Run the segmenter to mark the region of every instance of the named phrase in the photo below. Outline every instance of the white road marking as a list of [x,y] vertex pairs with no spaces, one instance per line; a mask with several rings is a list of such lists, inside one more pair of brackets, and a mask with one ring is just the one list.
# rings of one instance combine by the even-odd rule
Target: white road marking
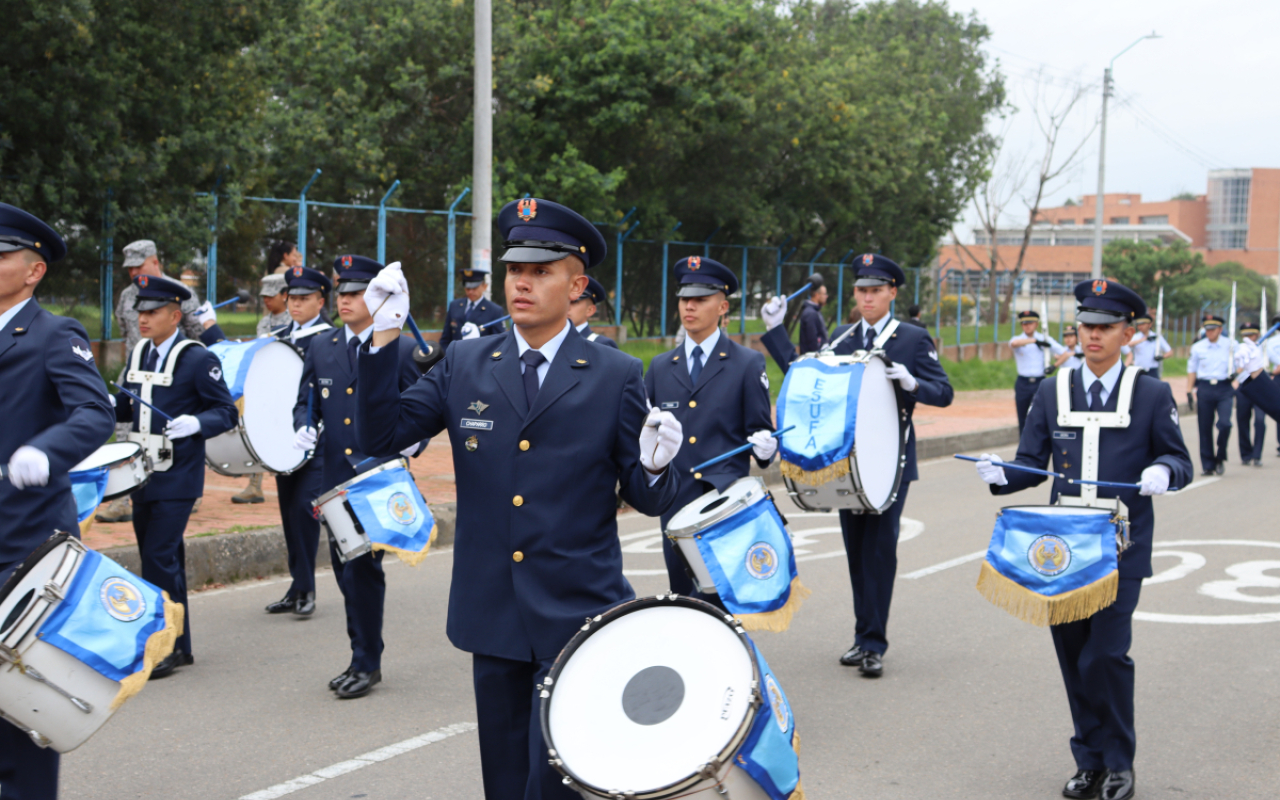
[[238,800],[274,800],[328,780],[395,757],[459,734],[477,730],[477,724],[473,722],[463,722],[447,726],[364,754],[347,761],[337,763],[262,790],[243,796]]
[[988,551],[984,549],[967,555],[945,561],[935,565],[911,572],[901,576],[904,579],[917,579],[958,566],[978,560],[985,556]]

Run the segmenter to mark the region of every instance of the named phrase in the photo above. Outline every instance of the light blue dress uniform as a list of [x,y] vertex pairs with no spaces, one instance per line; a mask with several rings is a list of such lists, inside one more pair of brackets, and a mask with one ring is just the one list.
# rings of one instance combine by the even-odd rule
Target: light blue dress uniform
[[[1042,331],[1037,330],[1033,338],[1040,343],[1013,348],[1011,342],[1026,338],[1021,332],[1010,339],[1010,343],[1018,376],[1015,385],[1015,401],[1019,428],[1020,432],[1025,424],[1027,411],[1040,384],[1046,376],[1044,351],[1046,347],[1054,357],[1066,352],[1066,348]],[[1019,313],[1019,322],[1029,319],[1039,319],[1038,313],[1025,311]]]
[[1158,373],[1160,361],[1156,358],[1157,354],[1166,355],[1173,350],[1165,338],[1161,335],[1157,343],[1154,331],[1151,331],[1143,341],[1131,346],[1134,358],[1134,366],[1149,372]]
[[[1196,374],[1196,406],[1200,444],[1199,451],[1204,472],[1214,471],[1217,465],[1227,461],[1227,451],[1232,425],[1232,402],[1234,393],[1231,384],[1231,354],[1234,343],[1223,333],[1215,343],[1206,338],[1193,343],[1186,371]],[[1218,436],[1216,449],[1214,443],[1215,417]],[[1221,319],[1215,319],[1220,325]]]
[[[1263,409],[1252,402],[1244,393],[1237,389],[1236,394],[1236,412],[1239,429],[1239,448],[1243,464],[1261,466],[1261,457],[1265,443],[1266,415]],[[1242,339],[1251,338],[1256,342],[1261,332],[1256,322],[1248,321],[1241,324],[1240,333]]]

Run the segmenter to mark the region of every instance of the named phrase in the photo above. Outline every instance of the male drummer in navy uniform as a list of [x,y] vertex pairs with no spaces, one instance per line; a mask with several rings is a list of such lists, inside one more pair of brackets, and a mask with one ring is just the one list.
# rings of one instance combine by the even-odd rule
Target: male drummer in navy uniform
[[[357,475],[356,465],[370,469],[397,456],[370,459],[355,438],[357,348],[372,336],[372,318],[364,300],[365,289],[383,265],[361,255],[343,255],[334,260],[334,271],[338,277],[336,310],[345,325],[337,331],[327,330],[310,338],[293,413],[297,447],[316,451],[312,462],[321,473],[321,477],[296,498],[311,514],[311,501]],[[382,633],[386,584],[382,565],[383,551],[365,554],[343,563],[332,540],[329,549],[335,578],[343,597],[352,657],[346,670],[329,682],[329,688],[344,700],[366,696],[381,679]],[[404,336],[398,341],[399,363],[394,368],[401,392],[413,384],[422,374],[413,361],[414,344]],[[422,449],[415,443],[398,455],[415,455]],[[325,422],[317,443],[318,422]],[[309,404],[313,418],[307,419]]]
[[821,308],[828,299],[828,291],[820,280],[807,300],[802,303],[799,318],[799,331],[798,336],[801,352],[806,353],[816,352],[829,341],[825,320],[821,312]]
[[500,306],[484,297],[486,281],[490,273],[486,270],[460,269],[459,276],[462,280],[465,297],[455,300],[449,304],[443,329],[439,341],[442,348],[447,348],[450,343],[465,338],[496,335],[506,331],[503,323],[479,327],[507,315]]
[[1022,333],[1012,338],[1009,343],[1013,351],[1017,374],[1015,385],[1015,402],[1019,431],[1024,427],[1028,409],[1040,384],[1046,376],[1046,349],[1054,361],[1069,357],[1067,349],[1047,334],[1039,331],[1040,315],[1031,309],[1017,312]]
[[[1262,467],[1261,456],[1265,445],[1266,415],[1262,408],[1256,405],[1242,392],[1236,389],[1236,407],[1237,421],[1240,428],[1239,435],[1239,445],[1243,466]],[[1250,319],[1240,324],[1241,341],[1258,342],[1261,334],[1260,324]]]
[[[313,458],[294,473],[276,475],[277,493],[287,553],[287,563],[292,580],[284,598],[268,605],[265,610],[271,614],[292,613],[303,618],[312,615],[315,609],[315,573],[320,527],[311,504],[323,491],[323,469],[320,461]],[[271,331],[272,336],[294,347],[304,359],[310,346],[317,336],[332,329],[324,312],[333,286],[331,280],[321,271],[296,265],[284,273],[287,290],[287,309],[292,321]]]
[[[687,440],[673,466],[681,487],[674,505],[660,520],[664,531],[671,517],[709,491],[726,489],[732,482],[749,474],[751,456],[745,453],[711,466],[701,473],[690,475],[689,468],[751,440],[754,455],[761,468],[767,467],[777,450],[777,441],[771,436],[774,426],[763,354],[735,343],[720,331],[720,321],[729,309],[728,296],[738,291],[738,280],[733,271],[712,259],[693,256],[675,263],[679,311],[686,336],[681,346],[653,358],[644,382],[652,406],[672,413],[680,422]],[[663,552],[672,592],[697,596],[685,559],[664,535]],[[719,602],[714,595],[700,599]]]
[[[1231,383],[1231,354],[1233,342],[1221,335],[1224,323],[1221,317],[1209,313],[1204,320],[1205,337],[1192,344],[1187,366],[1187,387],[1188,397],[1194,391],[1198,425],[1200,458],[1204,475],[1224,474],[1232,423],[1231,414],[1234,393]],[[1217,445],[1215,450],[1214,441],[1215,417],[1217,432]]]
[[[200,343],[183,337],[179,326],[182,316],[181,304],[192,296],[183,283],[142,274],[133,280],[138,292],[135,304],[142,339],[131,355],[123,386],[156,407],[162,414],[122,393],[114,396],[118,421],[132,423],[129,439],[140,443],[152,460],[153,470],[147,485],[132,494],[134,530],[139,549],[143,578],[169,593],[170,599],[187,607],[184,533],[195,501],[203,494],[205,468],[205,440],[235,428],[239,416],[222,373],[220,360]],[[185,628],[173,652],[155,666],[151,678],[167,677],[178,667],[193,664],[190,612],[187,608]]]
[[[910,483],[918,479],[915,440],[911,419],[916,403],[946,408],[953,400],[954,392],[927,329],[900,324],[890,316],[891,306],[907,276],[889,257],[866,253],[853,261],[856,276],[854,294],[862,319],[857,324],[838,327],[832,334],[836,355],[847,355],[859,350],[883,349],[886,360],[891,363],[885,374],[894,381],[897,404],[909,428],[903,474],[895,502],[881,514],[858,514],[842,509],[839,516],[846,549],[853,594],[855,618],[855,642],[839,659],[844,666],[857,666],[864,676],[877,677],[883,673],[883,659],[888,646],[887,625],[897,565],[896,550],[902,513]],[[769,330],[760,340],[784,370],[798,355],[781,326],[780,303],[770,302],[762,313]]]
[[[1065,797],[1125,800],[1134,795],[1134,665],[1128,654],[1132,639],[1132,616],[1138,602],[1142,579],[1151,576],[1154,515],[1151,496],[1190,483],[1194,471],[1178,425],[1178,412],[1168,385],[1135,369],[1128,427],[1100,427],[1097,452],[1098,480],[1139,484],[1139,489],[1096,488],[1097,504],[1116,498],[1127,507],[1131,543],[1119,560],[1119,586],[1115,603],[1085,620],[1050,627],[1075,727],[1070,744],[1078,770],[1062,790]],[[1069,372],[1071,411],[1118,411],[1124,368],[1120,349],[1134,336],[1133,317],[1145,313],[1143,300],[1127,287],[1110,280],[1085,280],[1076,285],[1077,319],[1087,364]],[[1070,478],[1080,479],[1085,437],[1081,428],[1060,425],[1056,380],[1040,385],[1022,434],[1015,462],[1042,470],[1049,466]],[[1040,485],[1045,476],[1002,468],[1000,458],[984,453],[977,472],[997,496]],[[1055,479],[1049,501],[1072,506],[1088,501],[1092,488]]]
[[680,448],[681,427],[671,413],[647,410],[641,362],[620,351],[587,343],[568,321],[569,304],[587,288],[585,269],[597,266],[605,256],[605,239],[587,220],[569,208],[543,199],[527,198],[504,206],[497,220],[505,240],[505,291],[515,328],[502,336],[454,342],[441,363],[401,395],[395,376],[396,356],[381,347],[396,341],[408,311],[408,287],[397,263],[388,267],[371,283],[365,301],[375,309],[372,345],[360,354],[356,436],[367,453],[383,455],[448,430],[459,498],[447,632],[452,644],[472,654],[484,787],[488,800],[576,798],[548,763],[539,720],[538,685],[583,620],[635,596],[624,576],[617,532],[616,487],[631,506],[645,515],[661,515],[673,505],[678,485],[668,466]]
[[603,303],[607,296],[602,285],[593,277],[588,276],[588,284],[586,289],[571,305],[569,311],[569,318],[579,335],[588,341],[618,349],[616,342],[612,339],[591,329],[589,322],[597,313],[598,305]]
[[[0,394],[0,460],[7,480],[0,480],[0,583],[3,587],[20,564],[58,529],[78,535],[76,504],[70,488],[69,470],[107,441],[114,425],[114,414],[103,382],[96,368],[85,328],[73,318],[53,315],[39,305],[32,295],[51,264],[64,258],[68,249],[60,236],[42,220],[11,205],[0,202],[0,386],[10,387]],[[0,796],[22,800],[52,800],[57,796],[59,755],[54,749],[38,747],[26,732],[0,718]],[[0,658],[0,669],[12,668]]]

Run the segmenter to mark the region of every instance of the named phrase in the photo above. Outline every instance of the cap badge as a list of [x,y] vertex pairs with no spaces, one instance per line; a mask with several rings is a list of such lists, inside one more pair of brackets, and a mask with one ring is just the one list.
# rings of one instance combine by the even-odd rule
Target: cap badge
[[145,288],[148,284],[149,280],[149,276],[143,275],[138,277],[137,281],[139,288]]
[[352,256],[348,255],[342,257],[341,261],[343,268],[350,268],[353,264],[353,260]]
[[472,411],[478,415],[483,413],[490,405],[478,400],[468,406],[468,410]]
[[701,265],[701,257],[693,256],[688,258],[687,268],[691,271],[697,271]]
[[303,267],[297,266],[293,268],[292,273],[294,277],[301,277],[303,273]]
[[536,218],[537,212],[537,203],[536,199],[530,198],[525,198],[518,201],[517,206],[517,214],[520,220],[526,222],[530,221]]
[[864,266],[871,266],[874,262],[874,254],[868,254],[870,253],[862,255],[862,261]]
[[1092,290],[1095,295],[1100,296],[1105,294],[1107,289],[1107,284],[1106,280],[1095,280],[1092,285]]

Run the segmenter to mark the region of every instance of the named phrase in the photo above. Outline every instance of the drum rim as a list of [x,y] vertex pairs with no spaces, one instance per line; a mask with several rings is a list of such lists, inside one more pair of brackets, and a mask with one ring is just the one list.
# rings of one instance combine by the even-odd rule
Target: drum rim
[[[126,440],[125,441],[109,442],[98,448],[68,472],[73,473],[79,473],[97,470],[111,470],[127,464],[145,455],[145,450],[140,443]],[[113,445],[122,445],[127,446],[131,445],[135,448],[129,455],[121,457],[112,461],[82,469],[77,468],[100,450]]]
[[[767,486],[761,477],[747,475],[734,481],[725,490],[730,489],[742,482],[755,482],[761,490],[761,500],[753,500],[745,504],[740,501],[724,504],[710,517],[698,523],[680,528],[668,528],[664,533],[670,539],[689,538],[708,527],[729,518],[737,513],[739,509],[746,508],[769,497]],[[692,501],[688,505],[699,502],[709,494],[715,493],[723,496],[724,492],[714,490],[703,495],[696,500]]]
[[1017,510],[1052,509],[1063,511],[1090,513],[1112,516],[1116,515],[1115,510],[1103,507],[1089,506],[1072,506],[1044,503],[1029,503],[1004,506],[1000,508],[998,514],[1007,511]]
[[[749,734],[761,704],[761,672],[753,643],[738,620],[710,604],[691,597],[668,593],[626,601],[586,620],[557,656],[539,689],[541,699],[539,715],[544,740],[553,767],[575,785],[601,797],[615,797],[618,791],[603,788],[582,780],[558,755],[550,728],[550,707],[557,681],[569,659],[594,632],[609,623],[635,612],[655,607],[680,606],[705,613],[729,627],[743,644],[748,653],[752,671],[752,692],[742,724],[716,758],[714,765],[717,775],[727,766],[733,767],[732,758],[738,751]],[[626,795],[637,800],[662,800],[675,797],[708,777],[703,773],[695,773],[674,783]]]
[[409,465],[406,458],[402,456],[378,465],[355,476],[316,498],[312,503],[313,508],[319,509],[325,504],[339,496],[349,487],[377,473],[399,466],[409,472]]
[[55,531],[55,533],[35,549],[24,559],[0,588],[0,603],[7,599],[12,589],[31,572],[40,561],[58,546],[69,540],[79,541],[71,533],[63,531]]

